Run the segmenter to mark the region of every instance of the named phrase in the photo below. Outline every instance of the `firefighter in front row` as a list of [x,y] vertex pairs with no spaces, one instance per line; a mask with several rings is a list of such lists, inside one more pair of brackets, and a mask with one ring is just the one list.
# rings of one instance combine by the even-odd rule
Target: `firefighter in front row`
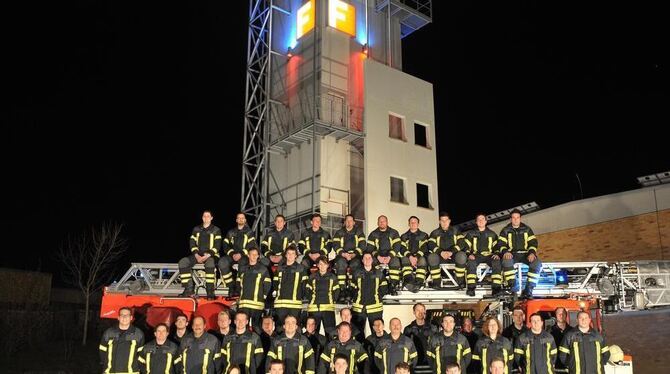
[[356,227],[354,216],[348,213],[344,219],[344,226],[335,232],[332,241],[332,249],[336,252],[335,269],[340,287],[340,299],[352,297],[352,293],[351,280],[356,270],[361,267],[361,259],[363,252],[366,247],[366,240],[365,235],[360,227]]
[[375,265],[379,264],[388,267],[390,281],[389,288],[394,293],[398,288],[400,282],[401,268],[401,257],[403,253],[401,241],[398,231],[388,226],[388,220],[386,216],[382,215],[378,217],[378,227],[368,235],[368,239],[367,252],[372,253],[375,261]]
[[568,369],[570,374],[598,374],[606,372],[604,366],[608,361],[610,356],[609,349],[600,333],[591,327],[591,317],[588,311],[580,311],[577,316],[578,320],[578,324],[577,328],[571,330],[566,333],[559,347],[559,358]]
[[252,325],[257,332],[261,332],[261,319],[264,309],[266,297],[269,295],[271,287],[271,280],[267,267],[258,260],[260,256],[259,251],[255,246],[248,250],[249,264],[248,269],[239,275],[237,281],[237,286],[240,291],[240,297],[238,301],[238,310],[246,312],[250,319]]
[[512,364],[514,361],[514,353],[512,343],[506,338],[500,335],[501,327],[499,320],[491,316],[486,319],[482,328],[483,336],[476,342],[472,359],[479,361],[482,374],[487,374],[492,360],[497,357],[501,357],[506,368],[505,372],[512,372]]
[[317,262],[318,268],[318,272],[311,274],[305,286],[306,292],[306,296],[309,301],[307,310],[309,315],[315,317],[316,325],[316,329],[318,332],[322,321],[323,323],[326,336],[330,336],[336,325],[335,312],[335,302],[338,298],[340,289],[337,278],[333,273],[328,271],[329,265],[328,259],[323,255]]
[[192,320],[192,326],[193,332],[182,339],[180,346],[181,356],[175,361],[178,373],[191,374],[215,374],[220,372],[221,366],[220,341],[213,335],[205,332],[205,320],[203,316],[196,315]]
[[264,265],[277,265],[281,263],[286,248],[291,244],[295,245],[294,234],[286,226],[286,221],[284,216],[280,214],[275,216],[274,223],[275,227],[269,230],[261,243],[261,248],[262,252],[267,259],[263,259]]
[[[292,315],[288,315],[284,320],[283,333],[273,339],[269,350],[267,353],[268,357],[272,359],[282,360],[285,364],[284,373],[289,374],[315,374],[315,366],[316,358],[312,347],[308,338],[298,332],[298,321],[296,317]],[[265,372],[269,372],[271,360],[267,360]]]
[[431,283],[431,287],[435,289],[441,289],[441,282],[442,274],[440,265],[452,263],[455,264],[454,272],[457,284],[459,288],[465,287],[466,264],[467,258],[465,248],[461,248],[460,244],[464,236],[460,232],[456,226],[450,226],[451,221],[449,214],[441,211],[439,219],[439,227],[431,232],[427,245],[428,258],[428,262],[430,269]]
[[515,360],[519,368],[522,368],[524,374],[553,374],[555,361],[557,356],[557,348],[553,336],[548,332],[543,330],[543,318],[539,313],[535,313],[530,316],[531,329],[524,332],[516,339],[514,347],[515,356]]
[[221,357],[223,372],[227,373],[229,368],[234,365],[239,366],[243,374],[256,374],[259,370],[263,361],[264,353],[260,337],[248,328],[249,322],[249,315],[243,311],[238,311],[235,316],[235,331],[224,338],[221,347]]
[[447,365],[452,364],[458,364],[464,373],[470,362],[472,357],[470,345],[466,337],[455,330],[455,319],[453,315],[445,314],[442,318],[442,331],[437,333],[432,336],[429,342],[427,353],[431,367],[434,373],[443,373]]
[[285,263],[279,266],[273,280],[274,287],[273,288],[276,292],[276,297],[274,301],[274,309],[276,316],[277,325],[280,327],[284,325],[285,318],[290,315],[300,320],[303,303],[303,298],[305,291],[305,286],[308,279],[307,272],[303,265],[296,262],[297,256],[297,250],[295,245],[290,245],[286,248],[285,255]]
[[416,365],[417,361],[417,352],[413,342],[410,338],[402,334],[402,326],[399,318],[392,318],[389,324],[391,332],[389,338],[380,340],[375,352],[375,362],[381,374],[389,374],[393,373],[395,367],[398,363],[403,362],[408,363],[413,369]]
[[179,295],[183,297],[193,297],[195,294],[195,283],[192,277],[192,269],[195,264],[204,264],[206,275],[205,287],[206,286],[207,299],[215,299],[216,277],[216,265],[222,241],[222,237],[221,230],[216,226],[212,225],[213,215],[210,210],[205,210],[202,215],[202,224],[193,228],[190,238],[190,242],[191,254],[181,259],[178,263],[180,278],[184,291]]
[[492,296],[496,297],[501,295],[502,287],[501,260],[498,251],[497,243],[498,237],[496,233],[488,228],[485,214],[480,213],[476,217],[476,228],[467,232],[463,239],[468,257],[466,265],[467,269],[467,289],[466,294],[469,296],[475,296],[475,291],[477,280],[477,266],[481,263],[485,263],[491,267]]
[[427,365],[429,364],[427,355],[428,343],[431,337],[439,331],[439,327],[430,321],[430,318],[426,319],[426,309],[425,305],[421,303],[418,303],[413,306],[413,312],[416,319],[404,328],[403,334],[411,338],[418,352],[417,365]]
[[108,328],[102,335],[99,347],[100,362],[103,372],[109,374],[118,373],[139,372],[139,364],[137,358],[140,352],[140,348],[144,345],[144,335],[142,331],[131,323],[133,319],[131,309],[127,307],[121,307],[118,313],[118,326]]
[[348,358],[350,363],[347,374],[361,374],[365,373],[366,361],[369,358],[362,344],[352,338],[352,326],[347,322],[341,322],[337,328],[337,338],[330,341],[324,350],[320,357],[319,374],[326,374],[330,373],[335,361],[335,356],[341,354]]
[[404,256],[401,257],[401,263],[402,269],[403,283],[408,290],[415,292],[424,286],[428,269],[427,254],[427,243],[429,238],[428,234],[419,229],[420,219],[415,216],[411,216],[408,220],[409,229],[401,235],[401,243],[404,249]]
[[500,248],[500,254],[502,258],[502,269],[504,278],[504,282],[509,288],[513,288],[515,284],[516,274],[514,267],[514,263],[523,263],[528,265],[527,281],[521,296],[523,298],[532,298],[532,293],[534,288],[538,282],[542,264],[537,255],[538,247],[538,243],[532,229],[528,226],[521,222],[521,214],[518,209],[514,209],[511,213],[511,222],[502,229],[498,238],[498,244]]
[[383,308],[382,299],[388,292],[388,286],[386,278],[383,274],[382,270],[373,266],[373,257],[371,253],[367,252],[362,255],[362,267],[357,270],[353,275],[352,284],[354,288],[355,295],[352,307],[353,320],[359,331],[364,333],[366,320],[368,321],[372,332],[374,320],[383,318]]
[[236,226],[227,232],[223,240],[224,249],[218,264],[223,284],[225,287],[229,287],[230,296],[237,296],[233,288],[234,282],[232,268],[232,264],[238,264],[238,273],[244,272],[248,266],[248,250],[257,245],[255,239],[253,232],[247,223],[245,214],[240,212],[236,216]]
[[298,248],[303,257],[301,264],[308,270],[315,266],[320,256],[324,256],[328,257],[331,247],[331,239],[330,234],[321,227],[322,216],[315,212],[311,217],[311,227],[302,233],[302,235],[298,243]]
[[176,374],[175,361],[179,356],[179,347],[173,342],[168,339],[168,326],[164,323],[159,323],[154,329],[155,340],[152,341],[140,348],[138,359],[140,366],[140,370],[142,374],[155,373]]

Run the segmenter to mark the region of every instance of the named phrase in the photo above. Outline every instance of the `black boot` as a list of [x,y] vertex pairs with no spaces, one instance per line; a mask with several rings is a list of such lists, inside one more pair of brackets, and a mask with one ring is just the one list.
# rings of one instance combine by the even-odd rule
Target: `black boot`
[[392,280],[389,284],[389,294],[393,296],[395,296],[399,293],[397,293],[398,286],[397,282],[393,281]]
[[492,296],[493,298],[497,298],[502,296],[502,288],[499,286],[496,286],[492,287]]
[[522,292],[521,297],[522,299],[531,300],[533,299],[532,292],[533,294],[533,288],[529,287],[526,287]]
[[473,287],[468,287],[466,293],[467,296],[474,297],[475,295],[475,288]]
[[441,280],[432,280],[430,284],[430,287],[435,290],[440,290],[442,289]]
[[240,296],[240,292],[239,290],[236,282],[233,282],[229,287],[229,291],[228,296],[231,297],[236,297]]
[[185,287],[183,292],[178,296],[180,297],[194,297],[195,295],[195,284],[193,280],[189,280]]
[[206,287],[207,300],[215,300],[216,298],[214,286],[214,284],[208,283],[207,282]]

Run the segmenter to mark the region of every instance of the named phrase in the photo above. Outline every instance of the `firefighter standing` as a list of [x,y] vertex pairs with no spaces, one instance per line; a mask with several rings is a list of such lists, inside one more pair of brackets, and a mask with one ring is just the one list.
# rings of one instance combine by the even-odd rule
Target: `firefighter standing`
[[578,327],[566,333],[559,348],[559,358],[568,369],[570,374],[599,374],[605,372],[604,366],[609,359],[609,348],[606,344],[602,335],[591,327],[591,318],[589,313],[581,310],[578,314]]
[[304,266],[296,262],[297,255],[297,251],[294,245],[289,245],[286,249],[285,253],[286,261],[283,265],[280,265],[273,279],[274,287],[276,291],[276,297],[274,303],[274,308],[279,326],[283,326],[286,316],[291,315],[300,320],[303,304],[303,298],[308,277]]
[[[554,338],[557,347],[560,346],[564,336],[570,331],[574,329],[567,321],[567,310],[563,307],[559,307],[555,309],[556,322],[551,328],[550,332]],[[555,365],[557,369],[566,369],[561,360],[557,360]]]
[[377,263],[388,267],[390,282],[389,286],[393,293],[397,289],[400,282],[401,266],[402,246],[398,231],[388,226],[388,220],[386,216],[382,215],[378,217],[378,226],[374,231],[369,234],[368,239],[367,252],[371,252]]
[[[224,253],[221,257],[218,264],[224,286],[231,287],[234,283],[232,268],[232,264],[238,264],[238,273],[244,272],[248,265],[248,249],[256,245],[254,234],[251,229],[247,224],[246,218],[245,214],[240,212],[236,216],[236,227],[229,230],[223,240],[224,248]],[[235,294],[231,291],[231,296]]]
[[225,337],[225,336],[229,335],[232,331],[230,327],[231,323],[230,310],[226,309],[219,312],[217,316],[217,328],[209,330],[208,332],[216,337],[221,342]]
[[347,281],[347,269],[349,269],[349,280],[361,264],[361,257],[363,253],[363,249],[366,248],[366,239],[362,229],[356,228],[354,216],[348,213],[344,220],[344,226],[335,233],[332,240],[332,247],[336,254],[335,267],[341,291],[341,296],[347,296],[351,297],[352,290]]
[[221,355],[223,372],[227,373],[229,368],[233,365],[238,365],[244,374],[256,374],[261,366],[264,354],[262,344],[259,336],[248,329],[249,317],[247,313],[243,311],[238,311],[235,316],[235,331],[224,338],[221,347]]
[[348,358],[350,364],[346,374],[361,374],[365,373],[366,362],[368,355],[362,345],[362,344],[352,338],[352,326],[347,322],[342,322],[338,325],[337,332],[337,338],[330,341],[326,347],[320,358],[319,374],[325,374],[330,373],[335,361],[335,356],[341,354]]
[[379,374],[379,369],[376,365],[374,358],[374,354],[377,348],[380,341],[389,337],[390,336],[384,329],[384,322],[382,318],[378,318],[373,320],[372,334],[366,338],[364,342],[364,346],[369,357],[367,367],[365,373],[375,374]]
[[404,248],[404,255],[401,260],[403,283],[408,290],[413,291],[417,291],[424,286],[428,269],[426,246],[429,238],[428,234],[419,229],[420,219],[415,216],[411,216],[408,221],[409,226],[409,230],[402,234],[401,239],[401,243]]
[[300,240],[298,243],[299,249],[303,256],[302,264],[304,268],[308,270],[315,266],[320,256],[324,256],[328,257],[331,247],[331,241],[330,234],[321,227],[322,217],[317,212],[311,216],[311,228],[306,230],[302,235]]
[[221,231],[218,227],[211,224],[213,217],[211,211],[205,210],[202,215],[202,224],[193,228],[190,240],[191,254],[187,257],[182,258],[178,264],[182,286],[184,286],[184,290],[180,296],[185,297],[191,297],[195,295],[195,283],[192,277],[192,269],[195,264],[204,264],[206,275],[206,290],[208,299],[215,299],[215,288],[216,276],[215,272],[216,266],[216,259],[219,255],[222,241],[222,236]]
[[260,332],[260,320],[264,309],[265,301],[271,289],[271,281],[267,267],[259,262],[259,252],[257,248],[253,247],[248,250],[249,266],[247,270],[239,275],[237,282],[240,292],[240,297],[238,301],[238,310],[245,311],[250,318],[253,327]]
[[307,316],[305,323],[305,330],[304,334],[308,339],[315,353],[315,359],[318,360],[325,347],[327,343],[327,338],[323,335],[319,334],[317,330],[316,319],[314,316]]
[[543,320],[540,314],[536,313],[530,316],[531,329],[524,332],[517,339],[514,346],[515,357],[515,361],[519,367],[524,369],[523,374],[553,374],[554,370],[554,365],[557,354],[557,350],[555,342],[551,334],[543,330]]
[[163,323],[159,323],[155,328],[154,332],[155,340],[146,344],[142,347],[138,357],[140,365],[141,373],[146,374],[153,372],[155,373],[176,374],[174,362],[179,356],[179,347],[172,341],[168,340],[168,329],[167,325]]
[[487,374],[492,360],[497,357],[502,358],[504,365],[506,368],[505,372],[511,372],[514,359],[514,353],[512,344],[508,339],[500,335],[500,322],[494,317],[488,317],[484,323],[482,330],[484,334],[477,342],[472,356],[473,360],[479,361],[482,374]]
[[465,244],[468,257],[466,265],[467,269],[467,295],[471,296],[475,296],[475,291],[477,280],[477,266],[481,263],[485,263],[491,267],[492,295],[496,297],[501,295],[502,274],[501,273],[501,261],[498,252],[497,242],[498,236],[486,226],[487,221],[485,214],[477,214],[476,219],[477,227],[466,234],[463,240]]
[[308,309],[308,315],[315,317],[316,325],[316,331],[319,331],[322,320],[326,334],[328,337],[335,327],[336,322],[335,317],[335,302],[339,295],[339,285],[337,281],[337,277],[332,273],[328,271],[328,259],[323,256],[318,259],[318,272],[311,274],[305,287],[306,291],[306,295],[309,300]]
[[100,361],[102,367],[103,373],[107,374],[122,373],[133,373],[138,372],[139,367],[137,358],[140,351],[139,350],[144,344],[144,335],[142,331],[131,324],[133,318],[131,309],[127,307],[122,307],[118,313],[118,326],[110,327],[103,333],[99,347]]
[[[284,373],[291,374],[315,374],[315,360],[314,351],[308,339],[303,335],[298,332],[298,321],[295,316],[289,315],[284,319],[283,333],[273,339],[269,350],[267,354],[269,358],[274,359],[282,360],[285,365]],[[270,360],[268,360],[265,372],[268,372],[270,368]]]
[[514,345],[517,338],[522,334],[529,330],[525,323],[525,314],[523,308],[519,306],[513,308],[512,317],[513,323],[503,330],[502,335],[508,339]]
[[441,211],[439,219],[439,227],[431,232],[429,240],[427,244],[428,260],[432,284],[431,287],[435,289],[441,289],[441,270],[440,265],[447,263],[454,263],[455,267],[454,272],[456,276],[456,282],[460,288],[465,287],[465,280],[467,256],[465,250],[460,247],[459,244],[463,238],[457,227],[450,226],[451,221],[448,213]]
[[442,318],[442,325],[443,331],[435,334],[430,339],[427,351],[431,367],[435,373],[442,373],[448,364],[458,364],[464,373],[470,362],[472,357],[469,343],[466,337],[454,330],[455,324],[454,316],[445,313]]
[[186,374],[215,374],[220,372],[220,343],[218,339],[205,331],[205,319],[201,316],[195,316],[192,320],[192,324],[193,332],[182,339],[180,347],[180,357],[175,360],[175,364],[178,364],[177,371]]
[[188,326],[189,322],[187,317],[183,314],[179,314],[176,318],[174,324],[175,328],[173,332],[170,334],[169,338],[178,346],[180,345],[181,341],[186,335],[190,333]]
[[353,320],[360,332],[365,332],[365,323],[367,319],[372,331],[374,320],[383,318],[383,308],[382,299],[387,293],[387,282],[381,270],[373,267],[373,259],[371,253],[364,253],[362,257],[363,266],[354,273],[352,285],[357,290],[352,307]]
[[389,338],[380,341],[375,352],[375,360],[376,364],[379,369],[381,374],[391,374],[398,363],[404,362],[413,368],[416,364],[418,355],[415,347],[411,339],[402,334],[402,326],[399,318],[393,318],[390,322],[390,328],[391,332]]
[[417,365],[429,365],[427,354],[428,348],[428,342],[431,337],[439,331],[437,326],[426,320],[426,308],[422,303],[418,303],[413,306],[413,311],[415,319],[411,324],[405,327],[403,334],[411,338],[418,352]]
[[502,269],[505,282],[509,288],[514,287],[516,277],[516,273],[514,267],[514,263],[523,263],[529,266],[526,285],[522,293],[522,298],[531,298],[533,290],[537,284],[542,266],[541,262],[537,256],[538,243],[532,229],[528,226],[521,222],[521,214],[518,209],[514,209],[511,213],[511,222],[502,229],[498,238],[498,243],[501,248],[500,253],[502,257]]
[[294,234],[285,226],[286,222],[284,216],[280,214],[276,215],[274,220],[275,228],[270,230],[265,237],[261,244],[262,253],[267,257],[272,264],[277,265],[282,261],[282,257],[286,248],[291,244],[295,245]]

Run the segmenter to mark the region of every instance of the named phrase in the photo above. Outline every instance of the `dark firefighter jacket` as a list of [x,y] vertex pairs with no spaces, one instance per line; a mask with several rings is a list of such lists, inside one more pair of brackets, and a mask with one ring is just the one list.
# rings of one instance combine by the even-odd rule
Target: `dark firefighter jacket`
[[421,326],[416,323],[416,319],[404,328],[403,334],[411,338],[415,346],[418,353],[417,364],[428,364],[428,359],[426,353],[428,349],[428,342],[431,337],[439,332],[439,328],[435,325],[427,321]]
[[287,247],[291,244],[295,244],[294,236],[292,232],[285,226],[280,232],[275,229],[270,230],[266,235],[264,239],[261,243],[261,249],[263,253],[266,257],[273,255],[282,255]]
[[102,367],[103,373],[107,374],[120,373],[139,373],[139,364],[137,358],[139,353],[139,349],[144,345],[144,335],[141,330],[132,325],[126,330],[121,330],[116,326],[108,328],[103,334],[99,345],[100,361]]
[[271,279],[267,267],[257,262],[255,265],[250,265],[248,269],[240,274],[239,273],[237,281],[241,288],[241,290],[238,307],[241,308],[247,308],[255,310],[263,310],[266,297],[269,293],[271,288]]
[[417,351],[411,339],[405,335],[401,335],[397,340],[393,340],[393,338],[390,334],[387,339],[383,339],[379,341],[375,354],[375,362],[381,374],[393,374],[395,371],[395,366],[400,362],[407,362],[413,369],[417,362]]
[[401,240],[398,231],[388,226],[387,229],[383,231],[378,228],[369,234],[368,239],[367,251],[373,254],[373,256],[384,256],[399,257],[403,255]]
[[249,226],[245,225],[241,230],[237,226],[229,230],[224,238],[225,252],[228,256],[232,256],[234,254],[242,254],[247,255],[249,249],[255,245],[255,239],[254,234]]
[[361,256],[366,246],[366,240],[363,231],[359,228],[354,227],[351,231],[347,231],[345,227],[343,227],[334,234],[332,241],[332,247],[339,256],[344,250],[344,253],[354,254]]
[[291,339],[284,334],[281,334],[273,339],[269,350],[267,354],[269,358],[266,362],[265,372],[269,372],[271,360],[274,359],[282,360],[285,365],[284,373],[289,374],[315,374],[315,366],[316,359],[314,351],[307,337],[297,332]]
[[457,363],[464,374],[470,362],[472,357],[470,345],[466,337],[458,332],[454,331],[450,336],[446,336],[442,331],[432,336],[429,342],[427,353],[431,367],[435,373],[443,373],[447,364]]
[[383,307],[382,298],[388,293],[388,285],[386,279],[383,274],[382,270],[373,268],[369,271],[365,270],[363,266],[353,273],[352,286],[356,291],[356,295],[351,310],[360,314],[364,307],[368,313],[382,312]]
[[538,242],[531,228],[523,223],[521,223],[519,228],[513,228],[511,224],[508,224],[502,229],[498,238],[498,244],[501,254],[505,254],[506,252],[511,251],[514,253],[532,253],[537,255]]
[[180,347],[181,355],[175,362],[179,373],[192,374],[215,374],[219,373],[221,364],[220,357],[220,341],[214,336],[206,332],[197,339],[194,334],[189,334],[183,338]]
[[408,230],[401,237],[401,243],[404,248],[405,256],[409,257],[411,255],[419,257],[423,257],[428,254],[426,247],[429,238],[428,234],[420,230],[413,233]]
[[177,373],[174,362],[179,358],[179,347],[173,342],[168,339],[160,346],[155,340],[142,347],[138,357],[138,360],[140,364],[141,373],[146,374],[156,373],[165,374],[173,374]]
[[201,255],[208,253],[212,256],[219,256],[219,252],[221,248],[222,238],[221,230],[217,226],[211,225],[206,228],[200,225],[193,228],[190,238],[190,243],[191,253],[197,253]]
[[222,368],[224,373],[227,373],[230,366],[236,364],[241,368],[241,372],[245,374],[256,374],[263,361],[264,352],[260,337],[256,334],[248,330],[241,334],[234,332],[225,337],[221,345]]
[[586,334],[577,328],[574,329],[566,333],[559,347],[559,358],[568,369],[570,373],[591,374],[600,374],[605,372],[604,365],[609,359],[609,348],[606,344],[601,334],[591,328]]
[[511,372],[514,359],[514,353],[512,344],[508,339],[500,335],[496,336],[496,340],[492,340],[489,336],[483,335],[476,343],[474,352],[472,358],[479,361],[482,368],[482,373],[488,373],[491,362],[493,358],[498,357],[503,359],[507,372]]
[[312,312],[335,311],[335,305],[334,301],[338,299],[340,290],[337,278],[335,274],[328,272],[324,275],[320,275],[319,271],[310,275],[305,288],[307,297],[310,301],[308,307],[308,312]]
[[276,308],[302,309],[303,304],[302,302],[305,291],[305,286],[308,279],[305,268],[299,262],[292,265],[288,265],[284,264],[279,266],[273,280],[277,291],[274,306]]
[[463,237],[457,228],[451,225],[447,230],[444,230],[440,227],[432,231],[426,246],[429,253],[439,253],[443,251],[450,251],[454,253],[462,249],[459,245]]
[[361,374],[365,373],[366,360],[368,359],[368,355],[361,343],[360,343],[352,338],[345,343],[342,343],[336,339],[329,342],[320,357],[319,374],[326,374],[330,372],[330,366],[333,362],[337,354],[341,354],[347,357],[349,362],[349,369],[347,370],[347,374]]
[[496,233],[488,228],[483,231],[480,231],[476,228],[467,232],[463,239],[465,246],[466,252],[468,255],[477,254],[484,256],[488,256],[497,252],[497,243],[498,237]]
[[331,245],[331,241],[330,234],[322,228],[316,231],[310,228],[303,233],[298,245],[300,253],[305,254],[303,255],[318,253],[327,256],[330,251]]
[[553,337],[550,333],[543,331],[539,334],[534,334],[530,329],[518,336],[515,342],[515,360],[518,366],[524,369],[524,374],[554,374],[554,365],[557,355],[557,348]]

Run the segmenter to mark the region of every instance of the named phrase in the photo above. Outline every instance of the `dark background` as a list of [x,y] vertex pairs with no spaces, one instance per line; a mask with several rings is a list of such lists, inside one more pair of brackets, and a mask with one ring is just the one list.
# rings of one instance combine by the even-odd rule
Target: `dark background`
[[[187,252],[187,238],[205,208],[214,209],[215,223],[225,230],[232,225],[239,201],[248,2],[244,0],[200,2],[132,2],[76,0],[65,2],[24,2],[2,11],[5,103],[1,148],[3,196],[2,213],[3,247],[0,266],[59,272],[52,255],[66,235],[106,219],[125,223],[130,245],[128,261],[174,262]],[[666,133],[669,121],[668,18],[660,4],[632,2],[620,6],[615,3],[521,1],[434,1],[434,23],[404,39],[403,70],[434,84],[436,116],[440,209],[450,211],[454,222],[469,221],[478,210],[490,213],[535,200],[544,208],[576,199],[637,188],[636,177],[670,169]]]

